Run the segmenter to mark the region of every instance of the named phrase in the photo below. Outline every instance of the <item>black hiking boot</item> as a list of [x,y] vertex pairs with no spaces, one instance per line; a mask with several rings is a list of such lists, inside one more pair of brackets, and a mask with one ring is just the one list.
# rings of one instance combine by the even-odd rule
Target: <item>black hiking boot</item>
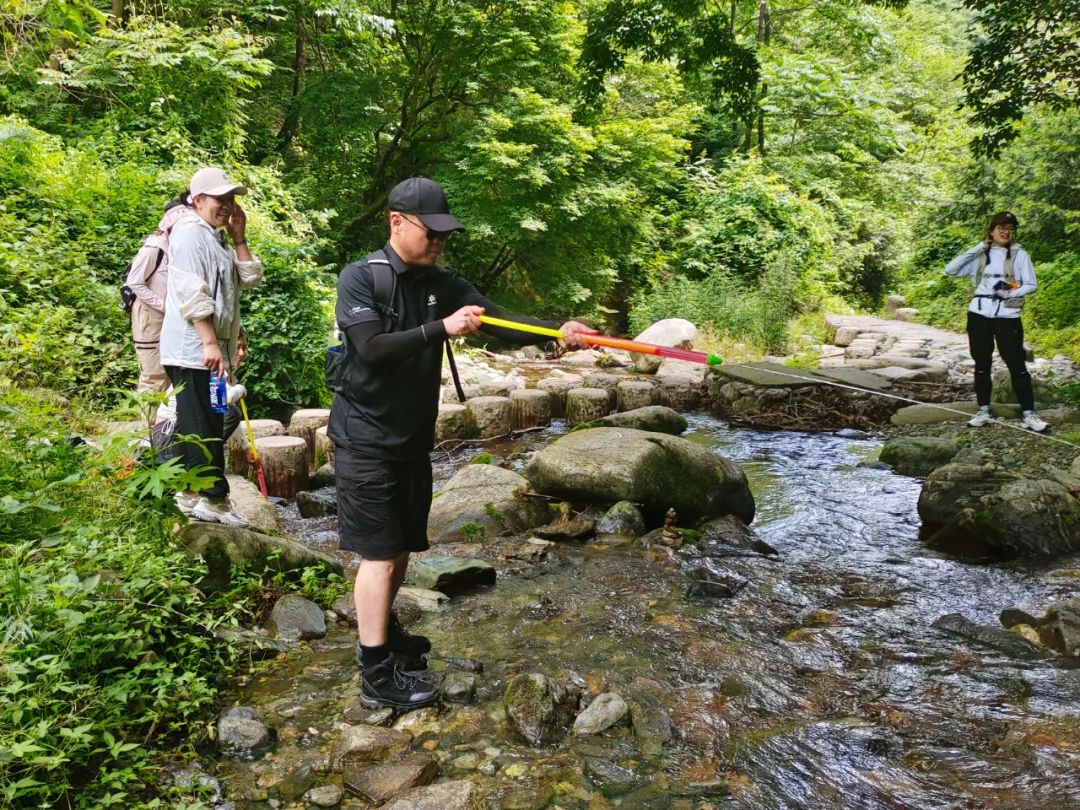
[[363,672],[361,684],[361,702],[365,708],[391,707],[396,709],[409,710],[429,705],[438,698],[438,687],[402,669],[399,662],[392,655],[384,662]]
[[400,622],[395,612],[391,611],[389,617],[387,636],[387,644],[390,650],[401,659],[418,660],[429,653],[433,647],[430,641],[426,636],[410,634]]

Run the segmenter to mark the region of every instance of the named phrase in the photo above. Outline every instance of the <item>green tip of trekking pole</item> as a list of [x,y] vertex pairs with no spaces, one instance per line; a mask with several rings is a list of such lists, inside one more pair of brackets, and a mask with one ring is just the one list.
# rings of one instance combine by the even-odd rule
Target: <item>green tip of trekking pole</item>
[[723,364],[723,358],[717,355],[713,354],[709,354],[707,357],[707,364],[711,366]]

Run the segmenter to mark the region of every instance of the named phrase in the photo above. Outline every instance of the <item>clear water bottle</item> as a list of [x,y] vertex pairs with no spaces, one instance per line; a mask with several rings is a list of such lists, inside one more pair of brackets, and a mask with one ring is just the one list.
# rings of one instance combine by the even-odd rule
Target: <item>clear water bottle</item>
[[209,388],[211,409],[216,413],[224,414],[228,411],[227,394],[227,383],[225,378],[219,376],[212,372],[210,377]]

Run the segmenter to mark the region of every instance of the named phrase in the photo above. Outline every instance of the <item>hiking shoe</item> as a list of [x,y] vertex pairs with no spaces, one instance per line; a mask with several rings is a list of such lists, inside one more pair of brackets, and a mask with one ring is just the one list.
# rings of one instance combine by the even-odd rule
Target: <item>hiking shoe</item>
[[390,650],[401,659],[419,659],[431,651],[432,645],[429,639],[423,636],[409,633],[400,622],[395,612],[390,611],[387,635],[387,644]]
[[1023,416],[1021,423],[1023,427],[1029,430],[1037,432],[1045,432],[1049,427],[1048,423],[1041,419],[1034,412],[1029,412]]
[[427,681],[402,669],[398,661],[391,655],[383,663],[363,671],[361,685],[361,703],[367,708],[391,707],[397,709],[411,710],[434,703],[438,696],[438,688]]
[[224,525],[241,528],[249,526],[247,519],[233,511],[227,498],[215,499],[201,497],[190,513],[190,517],[203,521],[220,523]]
[[993,420],[989,411],[979,410],[973,418],[968,421],[968,426],[977,428],[990,424]]
[[199,495],[187,495],[181,492],[174,494],[174,501],[180,512],[186,516],[190,516],[194,508],[200,499]]

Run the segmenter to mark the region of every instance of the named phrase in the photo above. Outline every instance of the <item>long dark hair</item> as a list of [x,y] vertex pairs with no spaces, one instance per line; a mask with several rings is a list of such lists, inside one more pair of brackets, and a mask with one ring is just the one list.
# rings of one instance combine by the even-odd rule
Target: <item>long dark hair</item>
[[164,212],[167,212],[178,206],[192,206],[193,204],[189,189],[184,188],[178,195],[167,202],[164,207]]

